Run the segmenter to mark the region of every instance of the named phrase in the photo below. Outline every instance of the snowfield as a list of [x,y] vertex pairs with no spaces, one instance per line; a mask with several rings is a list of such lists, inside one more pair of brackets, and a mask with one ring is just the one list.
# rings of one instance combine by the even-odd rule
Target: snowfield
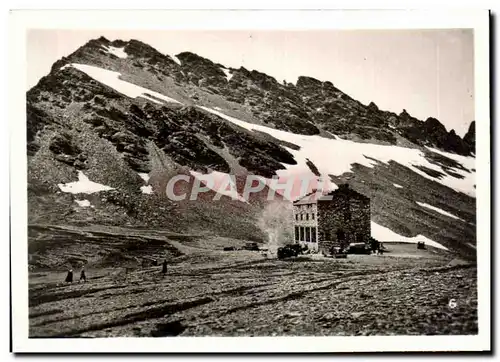
[[128,82],[120,79],[121,73],[107,70],[102,68],[82,64],[72,63],[73,64],[68,64],[60,69],[63,69],[69,66],[73,67],[85,73],[92,78],[101,83],[112,88],[128,97],[133,98],[141,97],[158,104],[162,104],[161,102],[148,96],[148,95],[153,96],[167,102],[182,104],[181,102],[154,91]]
[[384,242],[397,242],[412,243],[425,242],[426,246],[431,246],[445,250],[449,249],[440,244],[424,236],[420,235],[413,237],[406,237],[398,234],[394,232],[388,228],[382,226],[372,221],[371,224],[371,235],[379,241]]
[[426,203],[419,202],[417,201],[416,203],[421,206],[437,212],[446,216],[463,221],[462,219],[448,212],[434,206],[430,205]]
[[449,158],[456,161],[461,164],[466,168],[469,170],[475,169],[476,162],[475,157],[469,156],[464,156],[452,153],[447,152],[437,149],[429,147],[425,147],[428,149],[433,152]]
[[63,192],[75,194],[83,193],[88,194],[96,193],[96,192],[113,190],[114,188],[91,181],[89,179],[82,171],[78,171],[78,181],[76,181],[64,184],[58,184],[59,189]]
[[[292,143],[300,147],[300,150],[287,149],[295,158],[297,165],[285,165],[287,171],[278,171],[278,175],[288,177],[301,177],[313,175],[306,163],[307,159],[314,163],[325,180],[330,174],[338,176],[351,171],[352,164],[357,163],[371,168],[379,162],[387,163],[391,160],[407,167],[419,175],[470,196],[475,197],[475,172],[467,172],[463,170],[453,169],[454,172],[464,178],[458,178],[447,174],[439,178],[433,177],[414,166],[422,166],[443,173],[442,168],[428,161],[421,150],[396,146],[381,145],[365,143],[358,143],[353,141],[338,139],[330,139],[319,136],[312,136],[296,134],[246,122],[235,118],[210,108],[201,106],[200,108],[217,115],[239,126],[251,131],[258,131],[266,133],[280,140]],[[468,169],[475,158],[470,158],[454,155],[454,159],[465,162]]]
[[394,185],[394,187],[398,188],[402,188],[404,187],[398,184],[394,184],[396,183],[392,184]]

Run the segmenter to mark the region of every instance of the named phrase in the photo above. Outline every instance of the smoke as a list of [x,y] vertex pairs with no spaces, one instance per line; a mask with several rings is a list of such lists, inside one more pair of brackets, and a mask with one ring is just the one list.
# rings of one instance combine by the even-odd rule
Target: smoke
[[292,203],[285,201],[277,201],[267,205],[264,209],[258,221],[258,226],[267,236],[267,242],[265,246],[268,250],[268,256],[276,256],[278,247],[288,244],[293,243],[294,239],[293,230],[293,222],[292,218],[293,214]]

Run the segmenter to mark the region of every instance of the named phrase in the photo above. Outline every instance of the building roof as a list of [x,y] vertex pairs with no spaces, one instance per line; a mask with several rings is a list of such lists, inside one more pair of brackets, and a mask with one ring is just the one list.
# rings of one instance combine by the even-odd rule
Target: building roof
[[317,199],[318,198],[314,195],[319,191],[317,190],[313,190],[313,191],[301,197],[293,202],[294,205],[311,204],[312,204],[316,203]]
[[336,197],[347,196],[368,201],[370,198],[350,188],[348,184],[342,184],[335,190],[331,191],[327,193],[322,193],[319,197],[317,196],[318,192],[317,190],[305,195],[292,203],[295,205],[315,204],[319,201],[330,201]]

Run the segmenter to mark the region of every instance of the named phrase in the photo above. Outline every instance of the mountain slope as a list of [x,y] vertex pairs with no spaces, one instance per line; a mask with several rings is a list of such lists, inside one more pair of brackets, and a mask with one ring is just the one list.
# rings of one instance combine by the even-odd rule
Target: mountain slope
[[[188,52],[169,57],[136,40],[111,42],[103,37],[89,42],[72,54],[56,62],[48,75],[27,93],[27,139],[30,223],[95,223],[137,227],[152,226],[179,232],[198,232],[266,242],[269,232],[263,219],[269,206],[290,210],[287,199],[301,196],[300,180],[310,176],[313,180],[307,191],[322,182],[326,188],[335,188],[338,183],[347,181],[357,190],[372,198],[372,234],[379,239],[420,236],[440,243],[452,251],[475,257],[475,191],[474,140],[474,122],[463,140],[432,117],[423,122],[403,111],[400,115],[380,110],[373,102],[366,106],[346,95],[331,83],[300,76],[296,85],[279,83],[273,78],[260,72],[229,68]],[[169,181],[176,175],[184,178],[173,187],[174,194],[190,196],[195,185],[208,187],[198,200],[173,200],[166,194]],[[271,177],[279,177],[281,182],[292,178],[295,183],[290,195],[277,193],[274,201],[267,201],[268,193],[280,187]],[[241,198],[250,175],[263,186],[246,201]],[[290,219],[285,212],[279,225],[282,240],[287,241]],[[214,185],[223,183],[233,187],[233,191],[223,192]]]

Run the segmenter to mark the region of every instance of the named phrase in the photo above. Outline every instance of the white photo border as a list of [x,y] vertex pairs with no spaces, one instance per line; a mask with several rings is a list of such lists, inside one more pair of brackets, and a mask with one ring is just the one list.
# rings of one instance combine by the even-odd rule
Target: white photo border
[[[370,352],[429,351],[487,351],[491,349],[491,289],[491,275],[490,254],[491,250],[490,165],[489,14],[487,10],[358,10],[354,11],[342,10],[188,10],[69,10],[34,10],[12,11],[9,17],[9,109],[11,202],[12,346],[14,352],[162,352],[167,353],[192,352]],[[288,337],[187,337],[165,338],[99,338],[29,339],[28,332],[27,181],[26,128],[26,30],[31,29],[134,30],[150,29],[165,30],[262,30],[395,29],[445,29],[468,28],[474,30],[474,48],[476,148],[477,252],[478,276],[478,335],[458,336]]]

